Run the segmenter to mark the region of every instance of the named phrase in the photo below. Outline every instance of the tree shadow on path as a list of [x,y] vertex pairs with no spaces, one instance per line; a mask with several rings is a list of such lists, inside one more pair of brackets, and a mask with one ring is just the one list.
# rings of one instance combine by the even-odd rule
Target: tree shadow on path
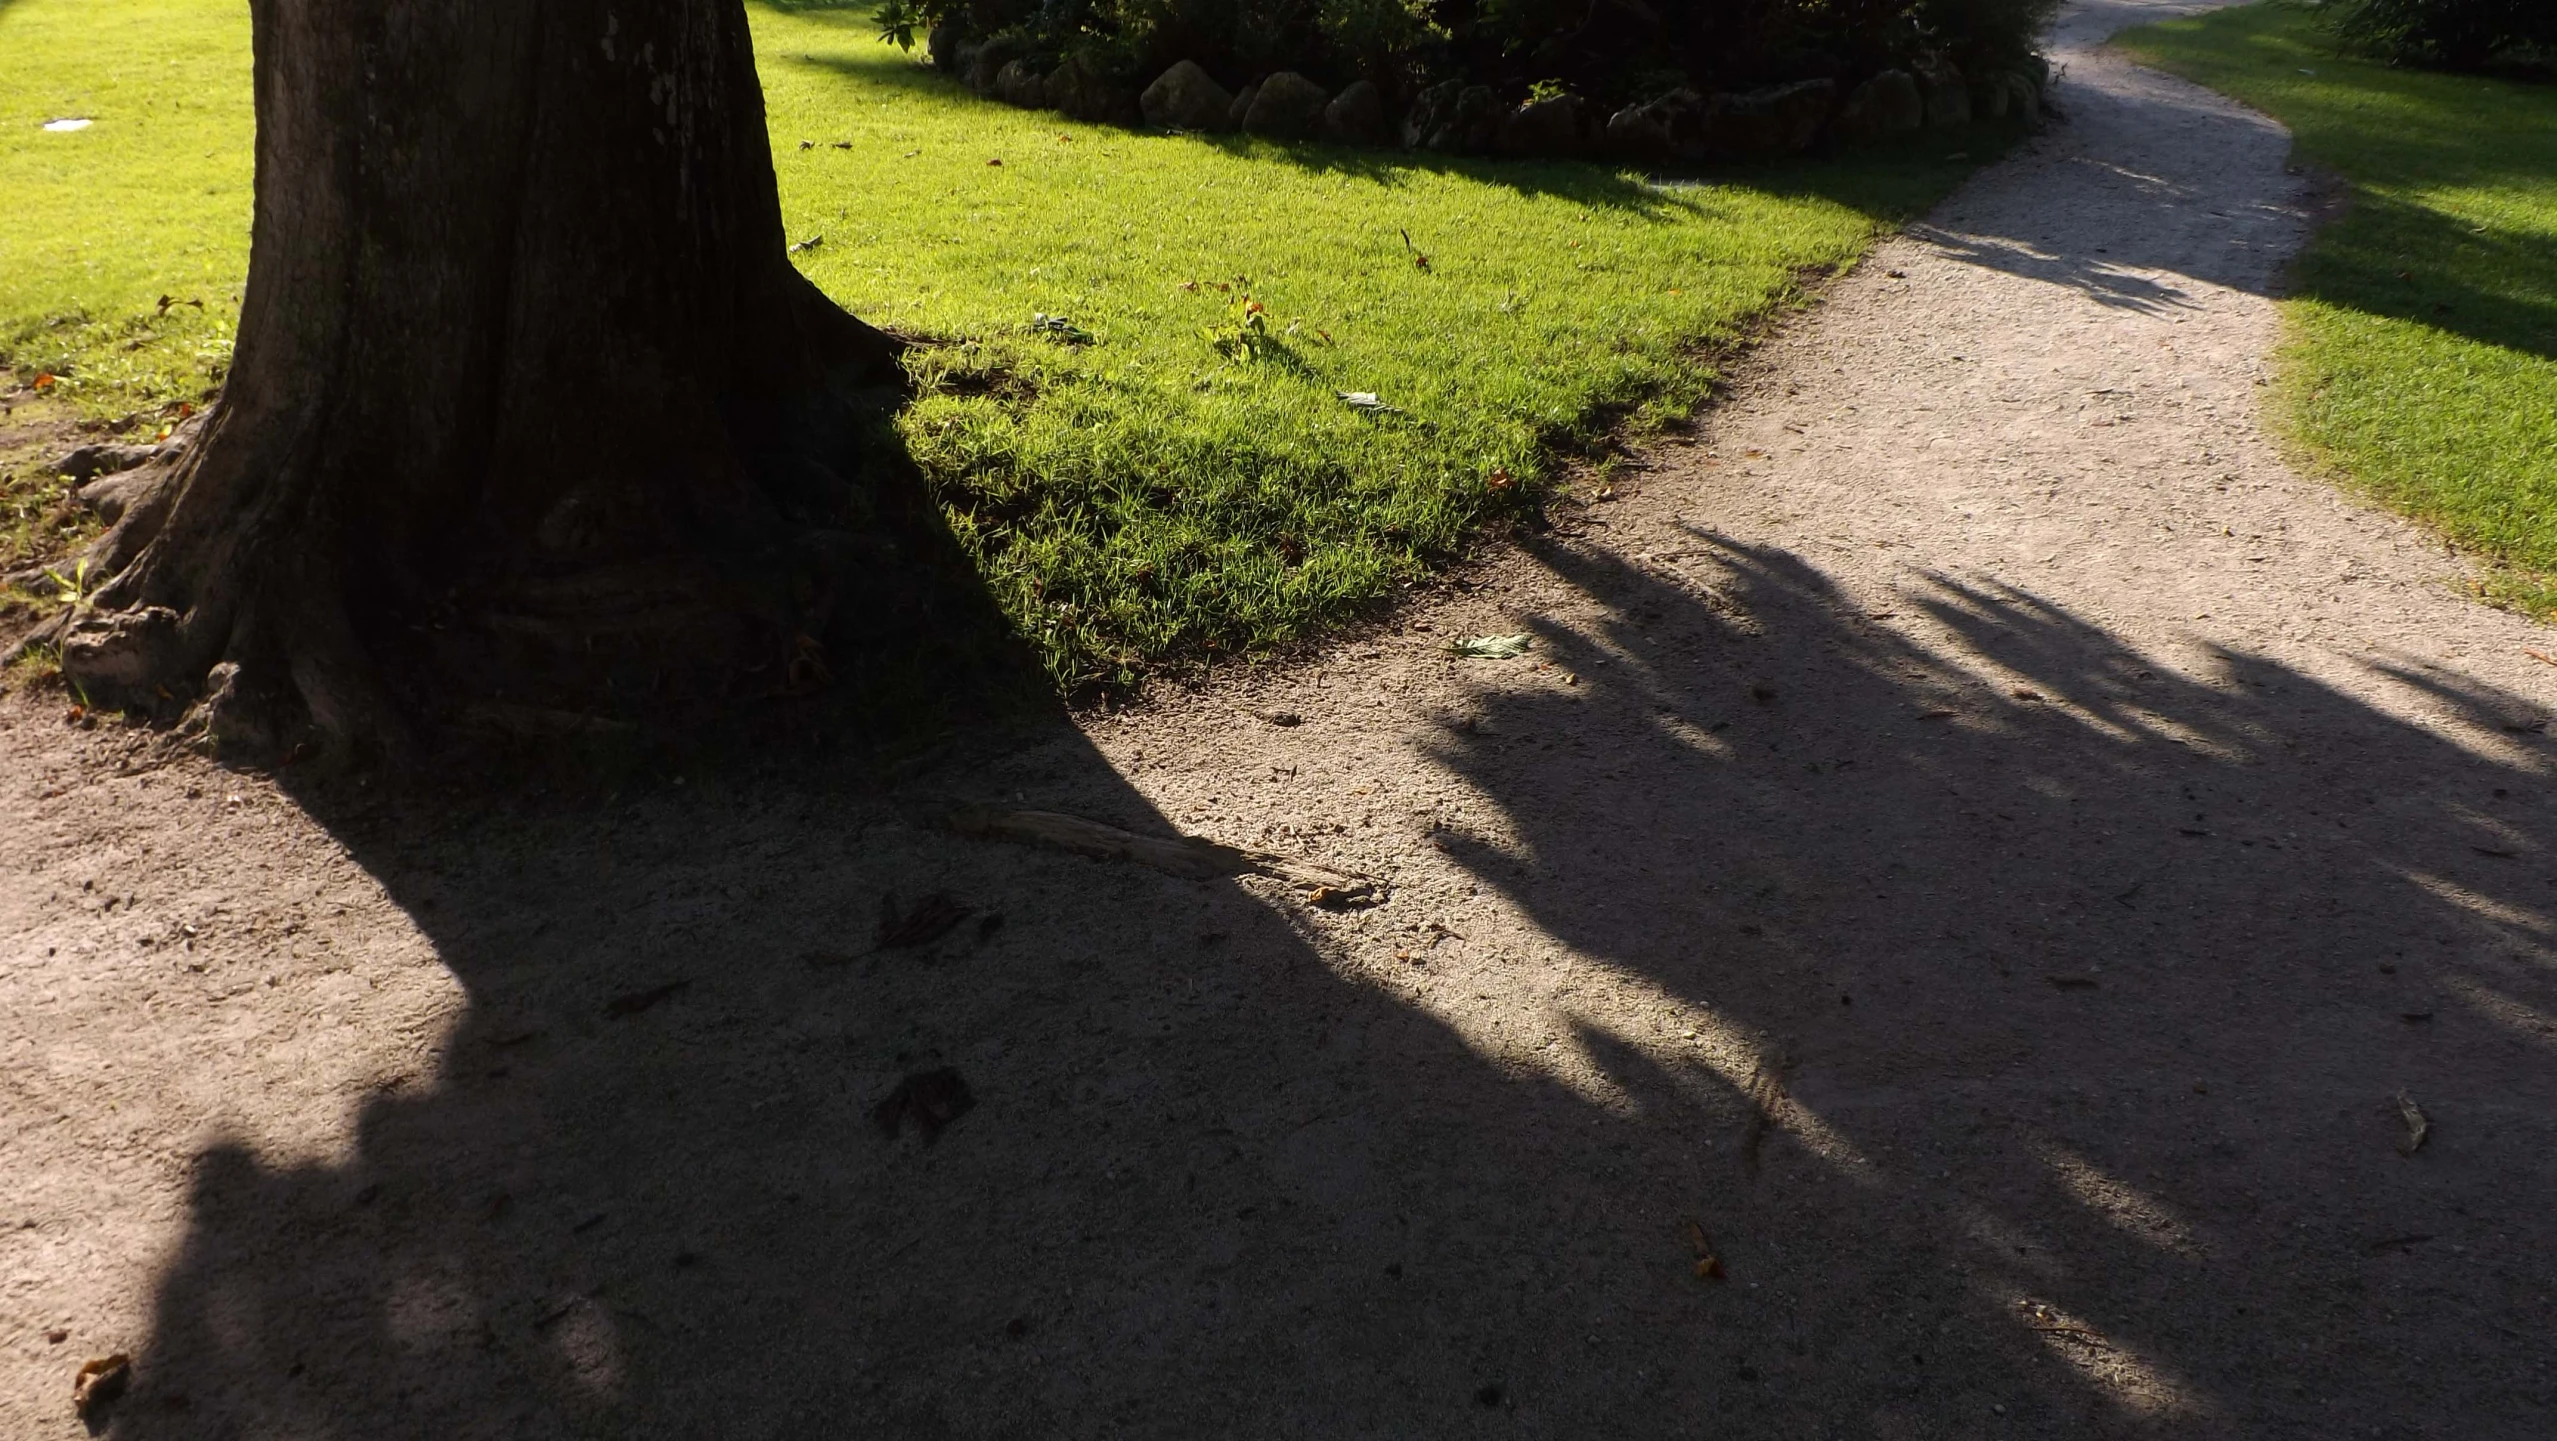
[[[2545,1352],[2557,1241],[2557,999],[2546,942],[2557,871],[2546,740],[2519,701],[2410,663],[2440,712],[2417,727],[2256,657],[2192,679],[2034,597],[1946,582],[1908,598],[1949,641],[1929,652],[1871,622],[1802,561],[1701,536],[1675,572],[1555,547],[1542,560],[1604,618],[1546,636],[1580,687],[1487,686],[1427,758],[1507,816],[1514,845],[1450,833],[1370,920],[1318,918],[1285,894],[949,837],[845,767],[742,768],[597,806],[307,801],[417,922],[469,996],[435,1075],[365,1102],[358,1146],[343,1163],[274,1166],[238,1145],[207,1150],[119,1437],[1557,1435],[2537,1435],[2557,1400]],[[1415,983],[1363,959],[1433,866],[1533,920],[1544,938]],[[937,776],[929,796],[1027,801],[1148,830],[1167,826],[1076,732]],[[954,1065],[977,1101],[934,1142],[881,1136],[871,1112],[902,1073]],[[873,951],[880,895],[944,891],[977,911],[929,947]],[[1499,1013],[1510,1046],[1444,1021],[1441,992],[1463,976],[1537,997]],[[2435,1124],[2422,1150],[2400,1155],[2402,1088]],[[1689,1222],[1711,1239],[1729,1279],[1698,1278]]]

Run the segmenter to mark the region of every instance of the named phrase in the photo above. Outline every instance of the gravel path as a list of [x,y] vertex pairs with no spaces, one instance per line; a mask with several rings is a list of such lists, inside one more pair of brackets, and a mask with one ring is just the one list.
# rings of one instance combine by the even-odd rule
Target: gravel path
[[[2547,633],[2461,598],[2461,563],[2419,533],[2291,472],[2256,426],[2275,275],[2304,234],[2305,191],[2269,121],[2091,48],[2119,24],[2191,8],[2078,4],[2061,26],[2067,123],[1877,253],[1759,357],[1707,426],[1561,532],[1375,634],[1274,674],[1087,725],[890,796],[798,769],[520,809],[284,791],[187,762],[126,772],[113,745],[14,708],[0,747],[0,1431],[67,1438],[70,1371],[109,1349],[137,1355],[118,1436],[2546,1436],[2557,1427],[2557,959]],[[1260,879],[1218,884],[953,836],[920,822],[950,797],[1028,804],[1302,854],[1389,880],[1385,905],[1332,913]],[[957,1067],[977,1101],[937,1142],[880,1139],[869,1110],[903,1073]],[[925,947],[869,951],[879,896],[942,890],[976,913]],[[1451,660],[1451,636],[1533,633],[1527,658]]]

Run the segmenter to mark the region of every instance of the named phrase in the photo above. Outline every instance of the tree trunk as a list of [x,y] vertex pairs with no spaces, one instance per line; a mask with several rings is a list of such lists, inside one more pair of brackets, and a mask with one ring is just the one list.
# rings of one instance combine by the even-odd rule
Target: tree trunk
[[257,148],[252,260],[233,367],[197,442],[99,544],[92,570],[109,576],[90,604],[55,627],[64,670],[95,702],[198,714],[225,748],[277,755],[312,742],[334,752],[399,741],[410,718],[472,705],[530,714],[625,712],[738,687],[806,688],[825,676],[824,635],[850,584],[889,584],[903,531],[936,523],[916,484],[862,459],[865,418],[897,376],[896,343],[831,305],[788,261],[749,33],[740,0],[252,0]]

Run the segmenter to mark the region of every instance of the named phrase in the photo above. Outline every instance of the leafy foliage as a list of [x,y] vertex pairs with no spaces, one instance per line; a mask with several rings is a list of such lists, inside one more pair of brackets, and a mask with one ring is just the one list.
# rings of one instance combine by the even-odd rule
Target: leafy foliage
[[2400,63],[2459,70],[2480,70],[2497,60],[2528,51],[2557,51],[2557,4],[2549,0],[2337,0],[2325,7],[2334,31],[2352,48]]
[[1818,76],[1851,79],[1928,54],[1947,56],[1966,69],[2024,66],[2057,0],[886,0],[877,14],[883,31],[920,14],[953,53],[961,44],[994,41],[1044,64],[1072,55],[1120,82],[1141,84],[1177,60],[1192,59],[1234,84],[1286,68],[1336,86],[1361,77],[1400,97],[1440,80],[1460,78],[1532,97],[1569,89],[1609,102],[1647,98],[1680,84],[1722,89]]

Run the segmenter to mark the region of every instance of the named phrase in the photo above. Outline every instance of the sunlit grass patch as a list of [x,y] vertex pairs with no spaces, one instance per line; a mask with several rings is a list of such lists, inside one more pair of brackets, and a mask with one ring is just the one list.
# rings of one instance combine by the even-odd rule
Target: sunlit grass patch
[[2508,566],[2487,584],[2489,595],[2545,615],[2557,601],[2557,87],[2404,70],[2341,55],[2307,7],[2276,1],[2133,31],[2120,42],[2135,55],[2262,108],[2294,131],[2298,157],[2350,182],[2350,206],[2316,237],[2295,268],[2279,382],[2282,419],[2299,441],[2339,476]]
[[[872,321],[920,339],[902,437],[996,597],[1069,693],[1125,687],[1168,665],[1280,646],[1373,607],[1551,499],[1562,461],[1616,435],[1683,417],[1710,394],[1710,358],[1755,331],[1814,275],[1852,261],[1881,227],[1932,200],[1997,147],[1989,137],[1665,187],[1597,165],[1467,161],[1110,130],[980,101],[875,39],[866,6],[796,6],[754,12],[785,219],[801,265],[830,295]],[[0,363],[94,418],[142,412],[202,392],[227,359],[246,257],[250,136],[245,9],[170,0],[14,0],[0,15],[0,294]],[[77,133],[42,129],[68,115],[93,120]]]

